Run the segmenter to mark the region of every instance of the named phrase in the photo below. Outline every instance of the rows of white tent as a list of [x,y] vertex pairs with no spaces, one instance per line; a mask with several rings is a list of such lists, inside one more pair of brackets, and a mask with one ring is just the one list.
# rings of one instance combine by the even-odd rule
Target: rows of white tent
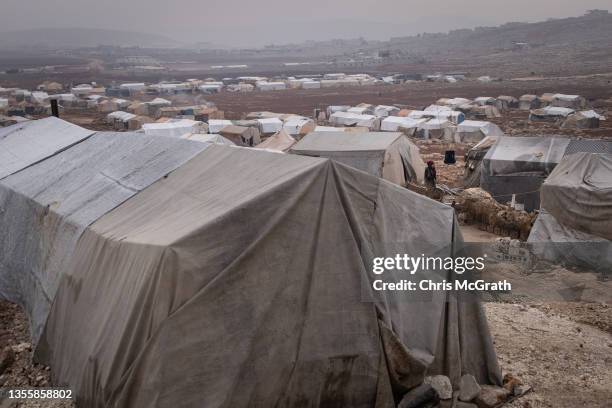
[[473,120],[466,120],[466,116],[462,111],[453,110],[450,106],[433,104],[421,110],[401,109],[393,106],[360,104],[354,107],[348,106],[331,106],[327,108],[326,113],[330,125],[329,130],[337,130],[336,128],[350,127],[363,128],[374,131],[402,132],[411,137],[427,139],[440,139],[452,142],[477,142],[486,136],[503,134],[500,128],[493,123],[487,121]]

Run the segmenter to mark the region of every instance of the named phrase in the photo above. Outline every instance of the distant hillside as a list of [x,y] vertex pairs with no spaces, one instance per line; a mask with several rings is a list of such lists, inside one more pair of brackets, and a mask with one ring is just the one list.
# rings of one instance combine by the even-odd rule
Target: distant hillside
[[509,23],[496,27],[480,27],[473,29],[454,30],[448,33],[430,34],[424,34],[416,36],[392,38],[386,45],[391,49],[427,54],[436,53],[467,53],[478,54],[510,49],[518,43],[525,43],[529,46],[564,46],[571,47],[575,46],[597,48],[609,47],[612,42],[612,14],[602,11],[594,11],[583,16],[532,23]]
[[35,48],[45,49],[93,47],[100,45],[121,46],[160,47],[176,47],[180,43],[170,38],[155,34],[114,30],[83,28],[52,28],[48,29],[35,29],[6,32],[0,33],[0,49],[12,49]]

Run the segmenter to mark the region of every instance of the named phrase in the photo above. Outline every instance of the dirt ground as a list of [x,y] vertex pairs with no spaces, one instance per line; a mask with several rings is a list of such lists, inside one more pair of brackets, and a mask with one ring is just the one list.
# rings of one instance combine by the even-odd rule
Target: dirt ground
[[[32,348],[27,317],[24,312],[19,306],[0,300],[0,350],[4,355],[11,354],[13,362],[0,374],[0,388],[18,388],[51,387],[49,367],[32,363]],[[70,408],[76,406],[70,401],[38,401],[32,400],[25,402],[0,401],[0,408]]]
[[598,312],[610,315],[612,311],[609,305],[602,304],[574,305],[539,303],[528,304],[486,303],[485,308],[491,332],[493,336],[498,357],[503,373],[509,372],[534,388],[532,392],[506,406],[514,408],[536,408],[540,407],[561,408],[574,408],[578,407],[595,408],[612,407],[612,334],[596,327],[591,317],[584,316],[583,322],[575,322],[575,317],[570,311],[572,307],[592,308],[595,316]]

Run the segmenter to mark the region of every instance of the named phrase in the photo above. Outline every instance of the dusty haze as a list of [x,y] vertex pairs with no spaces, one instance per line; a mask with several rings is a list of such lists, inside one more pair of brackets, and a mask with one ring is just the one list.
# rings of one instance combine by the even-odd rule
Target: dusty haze
[[440,0],[428,3],[414,0],[380,0],[376,1],[336,0],[285,1],[281,0],[261,0],[254,2],[242,0],[178,0],[170,1],[150,0],[52,0],[44,1],[2,0],[2,12],[0,16],[0,32],[41,28],[67,28],[76,27],[126,30],[161,34],[185,43],[207,42],[222,46],[253,46],[335,38],[348,38],[387,39],[393,36],[410,35],[423,32],[444,32],[451,29],[500,24],[512,21],[532,22],[549,18],[557,18],[581,15],[587,9],[600,8],[607,9],[612,7],[611,0],[547,0],[543,1],[519,0],[506,2],[486,0]]

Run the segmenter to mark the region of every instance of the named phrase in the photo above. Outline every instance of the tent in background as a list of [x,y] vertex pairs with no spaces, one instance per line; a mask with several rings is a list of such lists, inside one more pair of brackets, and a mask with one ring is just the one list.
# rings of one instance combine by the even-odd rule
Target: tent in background
[[232,146],[236,145],[232,141],[220,135],[216,134],[187,134],[182,136],[182,138],[194,141],[206,143],[212,143]]
[[496,124],[485,121],[466,120],[459,124],[456,129],[455,136],[458,141],[462,143],[469,143],[478,142],[488,136],[503,136],[503,132]]
[[525,210],[530,211],[539,208],[539,193],[540,187],[544,181],[563,157],[570,140],[566,138],[554,137],[499,137],[496,142],[488,151],[483,160],[483,166],[481,176],[481,187],[488,192],[499,202],[505,204],[511,200],[512,194],[516,194],[516,201],[525,205]]
[[541,208],[528,240],[534,247],[534,251],[550,261],[562,260],[573,265],[584,266],[609,273],[612,269],[612,154],[583,153],[567,155],[557,166],[542,186],[541,191]]
[[266,139],[265,141],[255,147],[259,149],[264,149],[282,152],[287,152],[297,141],[291,136],[283,129],[275,134]]
[[399,185],[404,185],[408,182],[419,183],[423,181],[425,165],[420,156],[418,147],[401,133],[395,132],[314,132],[309,134],[291,148],[291,153],[302,155],[331,158],[339,162],[356,168]]

